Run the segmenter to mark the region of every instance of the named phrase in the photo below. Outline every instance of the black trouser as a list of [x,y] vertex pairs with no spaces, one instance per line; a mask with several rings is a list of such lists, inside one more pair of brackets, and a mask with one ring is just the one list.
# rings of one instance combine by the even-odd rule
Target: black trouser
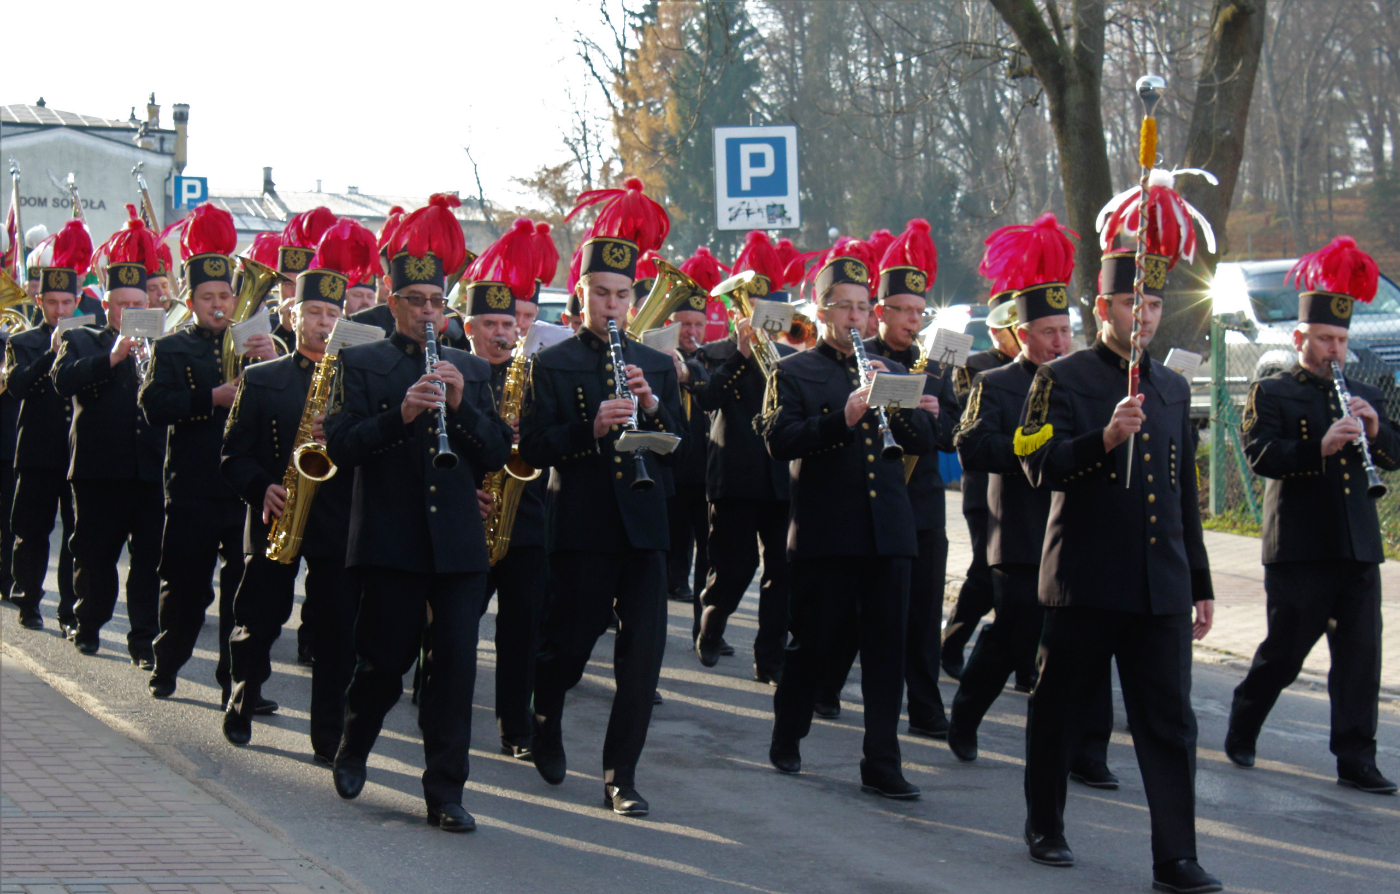
[[788,501],[726,497],[711,501],[709,545],[711,567],[702,598],[701,636],[717,638],[723,635],[728,617],[736,610],[762,559],[763,571],[760,583],[758,612],[759,628],[754,647],[755,664],[768,670],[781,665],[787,638],[789,612],[790,570],[786,552],[790,505]]
[[[685,586],[691,586],[698,609],[698,599],[709,571],[708,548],[709,529],[708,508],[704,482],[676,485],[675,494],[667,499],[667,507],[670,542],[667,561],[667,589],[672,595]],[[693,586],[691,577],[693,565]]]
[[1250,671],[1235,691],[1229,727],[1237,735],[1253,742],[1281,691],[1295,680],[1309,652],[1323,634],[1327,633],[1331,664],[1327,680],[1331,711],[1330,751],[1337,757],[1339,771],[1375,766],[1381,660],[1382,617],[1380,612],[1381,584],[1378,564],[1342,560],[1311,562],[1294,562],[1264,565],[1268,634],[1256,651]]
[[987,563],[987,550],[989,509],[972,509],[963,511],[971,539],[972,559],[952,611],[943,630],[941,654],[948,664],[955,666],[962,665],[965,648],[980,619],[992,609],[994,597],[990,569]]
[[[963,731],[975,732],[992,704],[1001,693],[1010,675],[1038,653],[1046,613],[1038,598],[1039,565],[1000,565],[991,569],[995,600],[995,620],[984,628],[967,663],[952,703],[951,718]],[[1094,695],[1081,718],[1082,728],[1071,758],[1071,767],[1105,762],[1113,717],[1110,664],[1104,663],[1102,677],[1094,686]]]
[[128,550],[129,566],[126,582],[127,611],[131,629],[127,638],[129,651],[135,658],[149,653],[158,630],[158,597],[163,515],[163,485],[135,480],[82,480],[71,481],[75,512],[74,529],[70,544],[74,561],[75,614],[79,628],[76,641],[97,644],[100,628],[111,619],[118,595],[117,564],[124,544]]
[[60,623],[71,623],[74,617],[73,560],[70,544],[74,523],[72,491],[64,469],[27,468],[17,471],[11,523],[15,538],[13,554],[13,576],[17,591],[15,602],[26,609],[38,609],[44,594],[43,586],[48,567],[51,535],[56,515],[61,519],[61,542],[58,573],[59,599],[57,617]]
[[1160,615],[1081,608],[1051,608],[1046,611],[1040,654],[1040,676],[1028,707],[1025,789],[1031,831],[1044,835],[1062,835],[1069,763],[1081,724],[1080,717],[1093,699],[1084,697],[1098,687],[1112,657],[1116,659],[1125,706],[1150,813],[1153,862],[1196,858],[1194,807],[1197,725],[1191,705],[1192,620],[1190,613]]
[[11,573],[15,540],[11,516],[16,483],[14,467],[14,458],[12,452],[9,457],[0,459],[0,595],[9,600],[15,581]]
[[512,545],[506,554],[491,570],[482,609],[484,614],[493,592],[497,599],[496,632],[495,712],[501,740],[516,745],[528,745],[532,738],[532,716],[530,701],[534,686],[536,656],[540,650],[541,634],[548,605],[548,562],[544,547]]
[[423,734],[425,768],[422,778],[425,801],[432,810],[446,804],[460,804],[469,766],[473,693],[476,675],[478,630],[487,577],[485,573],[424,574],[379,567],[360,567],[353,570],[361,585],[360,606],[354,633],[357,661],[346,695],[343,733],[335,763],[363,767],[380,731],[385,716],[402,695],[402,678],[418,657],[423,643],[427,609],[433,613],[427,641],[433,656],[432,673],[425,675],[419,702],[419,726]]
[[[908,695],[908,715],[911,726],[925,728],[940,725],[945,718],[945,708],[938,686],[943,592],[946,580],[948,541],[943,528],[917,531],[918,556],[912,562],[906,630],[904,677]],[[837,645],[837,656],[832,666],[834,673],[818,691],[818,697],[832,701],[838,701],[860,647],[860,639],[853,634],[859,622],[853,605],[848,616],[848,634]]]
[[[344,556],[307,557],[306,600],[317,602],[313,632],[315,645],[325,657],[313,666],[309,728],[314,752],[329,758],[336,752],[344,721],[344,695],[354,668],[354,626],[358,605],[358,584],[344,565]],[[243,574],[233,602],[233,626],[229,641],[229,666],[232,685],[229,710],[249,717],[262,694],[262,687],[272,674],[270,651],[293,610],[295,582],[301,561],[285,564],[269,561],[262,552],[247,556]]]
[[559,735],[566,692],[580,681],[594,646],[616,613],[619,623],[614,645],[614,671],[616,689],[603,748],[604,783],[634,785],[636,767],[644,746],[665,646],[665,556],[663,551],[627,549],[620,553],[600,553],[566,550],[550,553],[549,568],[554,600],[545,623],[543,643],[536,665],[534,707],[536,735]]
[[213,573],[219,561],[218,650],[215,678],[224,696],[221,705],[227,702],[231,686],[228,667],[228,645],[233,626],[232,604],[244,569],[243,535],[246,510],[242,504],[229,501],[187,501],[167,502],[160,568],[162,583],[159,600],[159,634],[153,645],[156,660],[154,675],[173,679],[192,656],[207,608],[214,602]]
[[865,730],[862,778],[875,783],[902,775],[897,733],[903,690],[904,653],[908,599],[912,560],[904,557],[848,556],[800,559],[794,562],[791,607],[792,638],[785,651],[783,675],[775,693],[774,740],[792,741],[805,737],[810,729],[816,690],[833,675],[833,664],[840,659],[840,643],[851,635],[850,618],[853,609],[858,620]]

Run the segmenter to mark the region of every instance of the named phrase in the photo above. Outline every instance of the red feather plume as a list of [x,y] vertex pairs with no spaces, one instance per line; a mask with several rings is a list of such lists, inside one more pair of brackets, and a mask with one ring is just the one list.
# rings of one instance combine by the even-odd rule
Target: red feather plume
[[1293,281],[1300,290],[1315,290],[1346,294],[1358,301],[1369,304],[1375,296],[1378,288],[1379,273],[1376,262],[1366,253],[1360,249],[1352,237],[1344,235],[1337,237],[1325,247],[1302,257],[1289,272],[1284,282]]
[[790,239],[780,238],[776,244],[775,249],[783,266],[782,282],[775,286],[780,289],[786,289],[791,286],[801,284],[806,271],[806,264],[809,259],[808,255],[797,249]]
[[879,273],[878,266],[879,257],[875,254],[873,246],[869,242],[850,237],[845,236],[838,238],[833,248],[829,250],[814,270],[819,270],[832,260],[842,257],[854,258],[865,264],[868,274],[868,286],[873,294],[878,284]]
[[316,248],[324,234],[335,224],[338,218],[330,209],[324,206],[320,206],[295,215],[287,223],[282,233],[282,246],[301,248]]
[[77,219],[70,219],[53,238],[52,249],[49,266],[75,270],[79,276],[84,275],[89,268],[93,250],[91,237],[84,223]]
[[639,281],[646,279],[654,279],[657,275],[657,269],[654,261],[660,256],[655,251],[647,250],[642,252],[638,260],[634,280]]
[[180,241],[182,260],[187,260],[194,255],[210,253],[225,255],[231,255],[237,244],[237,235],[233,219],[230,213],[207,202],[199,205],[186,216],[183,224]]
[[385,221],[381,226],[376,237],[376,244],[380,252],[385,251],[394,234],[406,216],[406,212],[403,207],[395,205],[388,210]]
[[751,270],[768,279],[772,290],[779,290],[784,283],[786,265],[766,232],[761,230],[752,230],[746,235],[744,245],[731,267],[735,273]]
[[[1189,263],[1194,262],[1197,240],[1193,220],[1200,227],[1209,251],[1215,251],[1214,233],[1207,219],[1174,190],[1175,173],[1187,172],[1203,175],[1212,185],[1216,182],[1213,174],[1195,169],[1173,172],[1156,169],[1149,174],[1146,243],[1146,252],[1168,258],[1168,270],[1183,258]],[[1135,245],[1139,227],[1139,208],[1140,188],[1135,186],[1112,198],[1097,216],[1096,227],[1100,234],[1100,247],[1107,251],[1112,247],[1116,238],[1122,237]]]
[[904,232],[894,239],[883,254],[879,265],[882,270],[898,266],[909,266],[917,268],[926,274],[930,286],[937,277],[938,259],[936,246],[930,235],[930,224],[925,219],[914,219],[909,221]]
[[577,285],[581,277],[582,245],[572,254],[566,285],[569,294],[574,294]]
[[633,177],[626,180],[622,189],[606,189],[586,191],[580,195],[575,206],[564,219],[569,220],[585,208],[601,205],[597,217],[588,232],[588,237],[607,236],[629,240],[636,244],[642,251],[660,249],[669,233],[670,221],[665,209],[643,193],[644,185],[640,179]]
[[551,284],[556,276],[559,260],[559,253],[551,234],[551,227],[549,223],[540,221],[535,224],[534,238],[536,255],[538,262],[536,277],[543,285],[547,286]]
[[866,241],[870,244],[877,259],[882,258],[894,242],[896,237],[892,234],[890,230],[881,228],[872,232]]
[[517,299],[528,299],[533,295],[538,271],[538,258],[536,252],[534,223],[526,218],[518,218],[507,233],[498,239],[471,263],[464,278],[468,283],[483,282],[503,282]]
[[451,274],[460,269],[466,259],[466,247],[461,225],[451,209],[461,207],[461,201],[454,193],[438,193],[430,196],[429,204],[406,215],[388,242],[390,258],[405,250],[413,257],[420,258],[431,252],[441,260],[444,270]]
[[156,245],[156,252],[158,260],[158,264],[157,269],[154,275],[162,275],[169,276],[174,267],[172,253],[169,245],[163,241],[159,241]]
[[1079,238],[1078,234],[1060,225],[1053,213],[1044,213],[1030,225],[1009,225],[997,229],[983,242],[987,246],[978,269],[979,274],[993,281],[991,295],[1006,290],[1017,290],[1049,282],[1068,282],[1074,270],[1074,247],[1068,236]]
[[323,234],[310,265],[311,269],[329,269],[347,276],[352,284],[366,281],[380,271],[377,244],[374,234],[357,221],[349,218],[340,218]]
[[707,291],[711,291],[723,281],[729,271],[706,247],[699,247],[693,256],[682,263],[679,268],[683,272],[689,276],[699,285]]
[[160,260],[156,250],[155,237],[140,217],[134,204],[126,204],[129,218],[121,229],[100,246],[92,256],[94,265],[98,264],[98,257],[105,257],[105,263],[141,263],[149,274],[156,272]]
[[278,261],[278,251],[282,243],[280,234],[274,232],[267,231],[257,233],[254,237],[251,245],[246,252],[247,257],[255,261],[275,269]]

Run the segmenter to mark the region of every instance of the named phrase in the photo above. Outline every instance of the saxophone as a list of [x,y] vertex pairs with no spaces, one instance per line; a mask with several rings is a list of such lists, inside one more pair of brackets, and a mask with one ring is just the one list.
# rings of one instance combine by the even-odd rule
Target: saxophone
[[[539,477],[541,471],[530,466],[520,457],[518,446],[513,445],[505,468],[486,475],[483,488],[493,499],[491,511],[484,520],[485,533],[490,565],[494,566],[505,556],[509,548],[512,530],[525,483]],[[499,416],[509,424],[518,423],[528,374],[529,357],[524,353],[525,336],[521,336],[516,346],[516,355],[508,366],[499,409]]]
[[[910,374],[924,374],[927,368],[929,355],[927,351],[921,350],[917,337],[912,346],[917,358],[910,370]],[[904,456],[904,475],[906,484],[910,481],[915,467],[919,459],[917,455]]]
[[283,564],[291,564],[297,561],[310,508],[319,484],[333,477],[337,470],[325,447],[316,442],[312,433],[315,418],[325,412],[337,356],[328,352],[315,368],[298,428],[294,448],[282,481],[286,496],[283,513],[274,520],[269,530],[265,555],[269,560]]

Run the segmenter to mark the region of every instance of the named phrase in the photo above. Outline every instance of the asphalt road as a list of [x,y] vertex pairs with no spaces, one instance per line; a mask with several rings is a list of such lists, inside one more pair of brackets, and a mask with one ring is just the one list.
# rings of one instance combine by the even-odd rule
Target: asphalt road
[[[157,703],[146,694],[146,676],[126,662],[123,616],[108,625],[98,657],[81,657],[53,628],[37,633],[18,629],[11,605],[2,611],[6,650],[88,710],[138,741],[184,775],[357,890],[380,892],[465,890],[476,892],[754,891],[799,894],[1150,891],[1149,820],[1120,700],[1109,762],[1125,783],[1119,792],[1097,793],[1071,783],[1066,832],[1080,863],[1068,871],[1030,864],[1020,837],[1024,814],[1021,786],[1025,696],[1004,692],[981,729],[981,759],[960,765],[942,743],[901,735],[907,777],[924,790],[922,801],[893,803],[859,791],[860,711],[858,669],[847,689],[841,719],[817,722],[803,746],[804,774],[779,776],[767,763],[772,689],[750,681],[748,659],[756,622],[747,600],[727,634],[740,653],[705,671],[687,648],[689,608],[672,603],[669,646],[660,687],[666,703],[656,710],[637,782],[653,809],[647,819],[622,819],[601,808],[601,745],[612,688],[610,635],[601,640],[585,680],[570,696],[564,720],[571,774],[561,787],[548,787],[531,766],[495,753],[493,612],[483,620],[467,807],[480,823],[476,834],[455,837],[425,826],[419,781],[422,751],[407,695],[391,712],[370,764],[369,785],[355,803],[337,799],[327,770],[312,763],[306,731],[310,671],[296,665],[290,627],[274,648],[274,675],[265,692],[283,705],[278,715],[255,723],[253,745],[238,750],[223,742],[213,674],[215,625],[211,616],[174,699]],[[1260,768],[1236,770],[1219,750],[1237,671],[1197,663],[1193,699],[1202,730],[1197,783],[1199,852],[1202,864],[1239,892],[1370,892],[1400,890],[1400,800],[1339,788],[1327,747],[1328,705],[1324,694],[1296,688],[1284,694],[1260,742]],[[1400,776],[1400,712],[1388,702],[1381,709],[1381,767]]]

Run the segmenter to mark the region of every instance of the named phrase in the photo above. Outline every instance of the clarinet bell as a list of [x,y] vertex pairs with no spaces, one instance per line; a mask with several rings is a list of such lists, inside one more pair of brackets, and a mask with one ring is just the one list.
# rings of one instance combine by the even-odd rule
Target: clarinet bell
[[647,492],[653,489],[655,482],[649,475],[640,450],[634,456],[634,478],[630,486],[631,490],[639,492]]
[[1378,499],[1386,495],[1388,488],[1377,473],[1373,472],[1369,474],[1367,496],[1373,499]]
[[882,459],[889,461],[901,460],[904,455],[904,449],[898,444],[890,433],[886,432],[884,438],[884,442],[882,446],[881,455]]

